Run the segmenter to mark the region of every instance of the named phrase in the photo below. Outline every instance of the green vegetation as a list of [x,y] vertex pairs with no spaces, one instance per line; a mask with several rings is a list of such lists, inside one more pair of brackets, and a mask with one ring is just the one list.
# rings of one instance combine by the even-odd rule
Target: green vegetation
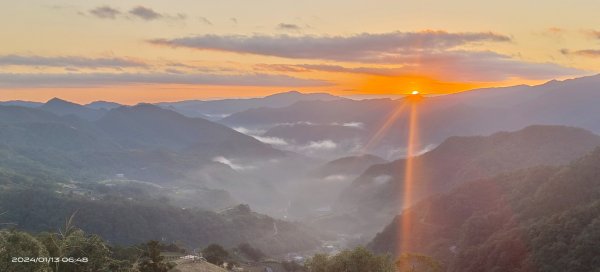
[[439,262],[432,258],[428,256],[420,254],[402,253],[396,262],[395,265],[398,272],[442,272],[442,266]]
[[7,231],[3,229],[0,233],[0,271],[27,272],[46,272],[51,271],[49,264],[45,262],[29,263],[24,263],[17,259],[17,262],[13,262],[13,257],[27,257],[31,258],[44,257],[48,257],[48,252],[44,245],[32,236],[26,233],[13,230]]
[[[410,251],[428,254],[446,264],[448,271],[591,271],[600,267],[600,220],[600,148],[590,154],[564,167],[537,167],[465,184],[447,194],[429,198],[408,209],[373,240],[369,246],[377,252],[397,253],[396,242],[411,245]],[[409,219],[411,232],[409,237],[398,236],[398,224],[403,217]]]
[[304,266],[301,265],[296,262],[292,261],[285,261],[281,263],[281,264],[284,270],[288,272],[301,272],[305,271],[305,270]]
[[[110,271],[128,271],[129,268],[121,269],[113,269],[118,261],[111,258],[110,251],[103,241],[97,235],[89,235],[78,229],[68,225],[69,226],[58,233],[41,233],[37,238],[27,233],[15,230],[8,231],[4,230],[0,232],[0,271],[17,271],[72,272],[79,271],[83,272]],[[14,263],[12,260],[20,257],[28,259],[30,261],[18,259]],[[33,257],[36,261],[31,260]],[[49,259],[53,261],[47,261]]]
[[358,247],[353,250],[347,250],[333,256],[329,256],[325,254],[318,254],[308,260],[305,265],[309,272],[394,272],[395,270],[393,262],[390,256],[382,256],[376,255],[362,247]]
[[[33,236],[25,232],[16,230],[0,230],[0,271],[23,272],[144,272],[165,272],[174,267],[174,264],[165,262],[161,255],[161,251],[175,248],[181,250],[180,248],[172,244],[167,245],[154,241],[135,246],[125,247],[109,247],[99,236],[87,234],[73,225],[74,214],[66,222],[64,228],[60,229],[58,233],[50,233],[46,232]],[[15,257],[29,258],[29,262],[18,258],[13,263]],[[40,259],[48,260],[50,257],[51,261],[39,261]],[[39,260],[34,262],[32,258]]]
[[161,247],[159,241],[149,241],[146,245],[146,249],[141,256],[138,268],[140,272],[166,272],[175,265],[169,264],[164,262],[164,258],[161,254]]
[[252,247],[250,244],[246,243],[242,243],[236,248],[238,251],[248,258],[253,261],[258,261],[262,259],[267,256],[261,251],[262,250]]
[[[600,145],[600,136],[582,129],[562,126],[530,126],[516,132],[501,132],[486,136],[450,137],[434,149],[413,159],[412,177],[416,182],[411,187],[411,199],[418,200],[439,193],[444,193],[466,182],[491,177],[499,174],[542,165],[563,165],[584,155]],[[372,166],[367,170],[341,195],[335,208],[339,214],[347,213],[354,216],[352,225],[359,227],[363,225],[368,226],[357,229],[361,231],[378,231],[394,217],[403,203],[403,196],[406,161],[401,159],[390,163]],[[392,177],[389,181],[381,182],[382,177]],[[346,225],[343,220],[341,225]]]
[[[164,238],[168,241],[183,241],[188,247],[203,246],[217,242],[227,247],[233,247],[245,242],[251,242],[253,246],[268,254],[315,247],[319,243],[313,236],[294,224],[278,220],[243,209],[233,209],[225,213],[218,213],[194,209],[183,209],[156,201],[131,201],[126,199],[116,198],[109,201],[96,201],[80,197],[71,197],[46,190],[22,189],[24,190],[0,190],[0,208],[7,213],[3,217],[4,221],[16,223],[20,229],[32,232],[55,230],[63,225],[60,219],[69,217],[72,212],[79,211],[75,220],[77,225],[88,232],[96,234],[116,245],[138,244],[150,240]],[[278,235],[273,237],[273,227],[275,221],[278,228]]]
[[209,262],[216,265],[220,266],[221,265],[226,261],[229,256],[229,252],[228,252],[221,246],[217,244],[211,244],[202,250],[202,254],[205,259]]

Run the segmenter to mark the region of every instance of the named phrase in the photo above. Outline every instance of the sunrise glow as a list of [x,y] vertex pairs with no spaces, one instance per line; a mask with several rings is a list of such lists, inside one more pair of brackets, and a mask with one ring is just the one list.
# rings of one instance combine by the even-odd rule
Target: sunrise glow
[[[332,1],[316,10],[313,4],[301,2],[254,3],[238,2],[232,10],[219,3],[183,2],[156,3],[140,7],[138,2],[129,0],[114,2],[97,0],[80,2],[57,0],[0,4],[0,24],[12,26],[2,33],[3,46],[0,50],[0,96],[5,100],[24,98],[34,101],[45,101],[56,96],[79,103],[104,100],[129,104],[169,100],[264,96],[284,91],[326,92],[342,96],[371,95],[403,95],[417,88],[421,93],[436,94],[454,93],[477,88],[541,83],[553,79],[563,79],[592,74],[600,70],[600,62],[595,61],[597,42],[595,28],[600,22],[592,3],[574,6],[564,2],[554,2],[534,14],[523,14],[520,1],[512,1],[482,6],[465,0],[439,3],[434,6],[401,2],[382,3],[376,14],[355,12],[370,4],[360,0]],[[467,7],[484,17],[472,19],[486,24],[469,24],[460,11]],[[537,23],[524,26],[509,18],[527,18]],[[560,10],[562,25],[555,25],[554,10]]]

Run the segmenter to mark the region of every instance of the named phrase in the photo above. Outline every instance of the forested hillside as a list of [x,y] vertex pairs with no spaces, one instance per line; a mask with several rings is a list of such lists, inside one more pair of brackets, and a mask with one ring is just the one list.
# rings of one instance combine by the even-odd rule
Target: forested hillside
[[[369,246],[378,252],[399,252],[399,245],[405,245],[404,251],[425,253],[443,261],[448,271],[593,271],[600,266],[600,219],[600,148],[566,166],[536,167],[464,184],[448,193],[426,199],[406,210],[373,239]],[[410,230],[408,235],[400,234],[403,228]]]

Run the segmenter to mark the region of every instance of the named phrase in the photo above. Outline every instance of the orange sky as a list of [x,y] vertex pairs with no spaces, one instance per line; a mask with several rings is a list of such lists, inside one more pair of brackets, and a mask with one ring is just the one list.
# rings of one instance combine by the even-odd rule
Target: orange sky
[[376,6],[366,0],[294,1],[268,0],[250,3],[242,0],[233,0],[204,3],[188,0],[138,2],[93,0],[75,3],[67,0],[34,0],[0,4],[0,22],[3,45],[0,49],[0,100],[20,100],[43,101],[56,97],[83,103],[100,100],[128,103],[262,96],[283,91],[326,92],[346,96],[366,95],[395,96],[416,90],[431,94],[449,93],[482,87],[543,83],[548,80],[570,78],[598,73],[600,69],[600,18],[595,13],[600,7],[600,1],[547,1],[542,5],[513,0],[493,4],[467,0],[447,1],[379,1]]

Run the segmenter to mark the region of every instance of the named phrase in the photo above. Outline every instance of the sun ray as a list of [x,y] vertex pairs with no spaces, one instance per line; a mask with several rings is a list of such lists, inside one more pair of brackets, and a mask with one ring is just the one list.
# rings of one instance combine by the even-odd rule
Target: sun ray
[[385,134],[391,127],[398,118],[402,112],[406,107],[406,103],[403,99],[396,107],[392,113],[388,116],[383,124],[371,138],[367,142],[363,147],[360,153],[365,154],[378,143],[379,143]]
[[[415,156],[418,155],[419,137],[418,132],[419,128],[418,123],[418,103],[415,102],[410,103],[408,130],[407,152],[405,162],[405,169],[403,186],[399,187],[403,190],[399,194],[402,200],[399,205],[399,210],[401,211],[413,203],[413,194],[414,186],[416,182],[414,173],[417,166],[415,164]],[[398,244],[399,248],[398,252],[409,252],[411,248],[410,240],[410,236],[414,231],[412,228],[414,222],[412,213],[401,212],[401,227],[399,231],[400,232]]]

